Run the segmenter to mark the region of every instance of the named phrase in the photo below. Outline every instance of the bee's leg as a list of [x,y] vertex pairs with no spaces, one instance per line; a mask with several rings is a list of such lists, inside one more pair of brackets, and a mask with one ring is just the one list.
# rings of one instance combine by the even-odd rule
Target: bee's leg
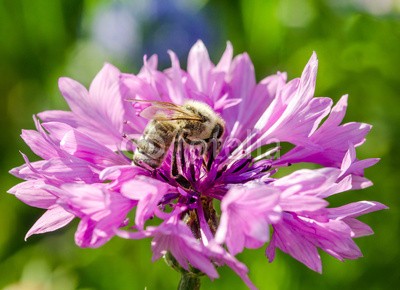
[[154,175],[156,168],[154,168],[152,167],[142,160],[138,160],[140,161],[133,160],[133,163],[138,166],[143,168],[149,171]]
[[172,156],[171,174],[174,177],[178,176],[179,174],[177,160],[177,156],[180,142],[182,142],[182,140],[180,136],[180,134],[175,135],[174,144]]
[[[171,174],[175,181],[184,188],[186,189],[190,189],[191,188],[191,184],[184,176],[179,173],[177,161],[177,154],[180,154],[181,162],[181,164],[184,159],[183,139],[181,138],[180,134],[177,134],[174,141],[174,145],[172,157]],[[179,153],[177,152],[180,151]]]
[[219,152],[221,145],[221,143],[218,137],[219,136],[222,129],[220,126],[215,126],[215,127],[212,132],[212,136],[210,139],[210,140],[207,145],[208,145],[207,152],[208,157],[207,168],[209,171],[211,168],[211,166]]
[[180,160],[181,168],[183,164],[186,164],[185,158],[184,143],[185,142],[183,142],[186,137],[184,135],[184,137],[180,139],[179,146],[179,148]]
[[218,141],[212,137],[210,141],[208,144],[207,152],[207,156],[208,158],[206,167],[208,171],[210,170],[213,162],[214,162],[216,154],[216,149],[215,151],[214,146],[215,148],[214,143]]

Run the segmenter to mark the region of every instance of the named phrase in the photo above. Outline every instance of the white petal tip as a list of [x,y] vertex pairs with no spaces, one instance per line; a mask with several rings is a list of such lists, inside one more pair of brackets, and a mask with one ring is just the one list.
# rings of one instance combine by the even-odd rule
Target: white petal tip
[[205,46],[202,40],[200,39],[199,38],[193,46],[194,47],[199,48],[203,48],[201,49],[205,48]]
[[310,59],[310,60],[317,61],[318,61],[318,59],[317,55],[315,51],[313,51],[312,55]]

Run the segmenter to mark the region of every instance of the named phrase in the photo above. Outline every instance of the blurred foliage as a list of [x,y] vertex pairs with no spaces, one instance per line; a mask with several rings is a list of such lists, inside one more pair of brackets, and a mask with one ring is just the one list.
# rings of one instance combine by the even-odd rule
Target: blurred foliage
[[[202,38],[209,48],[212,59],[217,60],[221,54],[227,40],[232,41],[236,54],[247,50],[252,59],[259,79],[278,70],[288,72],[289,78],[298,77],[312,52],[317,51],[320,66],[317,83],[317,95],[331,96],[336,102],[343,94],[350,94],[347,121],[360,121],[375,125],[366,144],[357,150],[360,158],[381,157],[381,163],[366,172],[376,185],[365,190],[344,193],[331,200],[332,204],[341,204],[358,200],[377,200],[389,206],[390,210],[372,214],[363,218],[376,232],[375,236],[358,239],[358,243],[366,257],[355,261],[340,262],[322,253],[324,274],[316,274],[285,254],[278,253],[275,263],[269,264],[264,255],[264,249],[246,251],[238,257],[249,266],[251,279],[262,289],[395,289],[400,279],[400,256],[398,242],[400,235],[400,214],[398,189],[400,137],[400,75],[398,71],[400,64],[400,17],[398,0],[371,1],[365,0],[340,1],[324,0],[236,0],[156,1],[2,0],[0,4],[0,103],[2,131],[0,146],[2,157],[0,161],[1,170],[0,221],[0,288],[9,290],[22,289],[150,289],[175,289],[179,279],[178,274],[159,261],[151,264],[150,240],[134,241],[115,239],[99,249],[80,249],[72,242],[76,223],[58,232],[33,237],[24,243],[23,237],[42,211],[23,204],[5,192],[19,181],[8,174],[8,170],[23,163],[17,150],[33,155],[19,137],[21,128],[33,128],[32,115],[43,110],[67,108],[57,90],[57,78],[63,75],[70,76],[87,85],[104,62],[112,62],[125,71],[136,73],[142,62],[142,54],[160,53],[161,66],[168,66],[166,48],[176,50],[184,65],[189,48],[197,38]],[[221,268],[221,279],[213,281],[203,278],[203,289],[245,289],[244,285],[230,269]]]

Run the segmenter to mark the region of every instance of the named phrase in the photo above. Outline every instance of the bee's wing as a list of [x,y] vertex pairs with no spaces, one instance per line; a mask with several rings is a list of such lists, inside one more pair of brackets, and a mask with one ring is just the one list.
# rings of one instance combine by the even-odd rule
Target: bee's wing
[[178,105],[173,104],[173,103],[157,101],[133,100],[131,101],[150,103],[152,105],[140,111],[140,116],[149,119],[154,119],[160,121],[188,120],[201,121],[202,119]]

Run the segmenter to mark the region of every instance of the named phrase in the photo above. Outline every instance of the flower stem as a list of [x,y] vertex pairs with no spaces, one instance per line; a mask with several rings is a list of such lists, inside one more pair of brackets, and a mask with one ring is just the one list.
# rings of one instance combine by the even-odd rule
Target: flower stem
[[186,272],[184,273],[182,273],[181,279],[178,286],[178,290],[199,290],[200,288],[200,278],[199,276],[192,273]]
[[181,267],[180,265],[170,252],[167,252],[164,257],[165,260],[168,265],[177,271],[181,274],[181,279],[178,286],[178,290],[199,290],[200,288],[200,277],[204,275],[202,272],[190,266],[189,271]]

